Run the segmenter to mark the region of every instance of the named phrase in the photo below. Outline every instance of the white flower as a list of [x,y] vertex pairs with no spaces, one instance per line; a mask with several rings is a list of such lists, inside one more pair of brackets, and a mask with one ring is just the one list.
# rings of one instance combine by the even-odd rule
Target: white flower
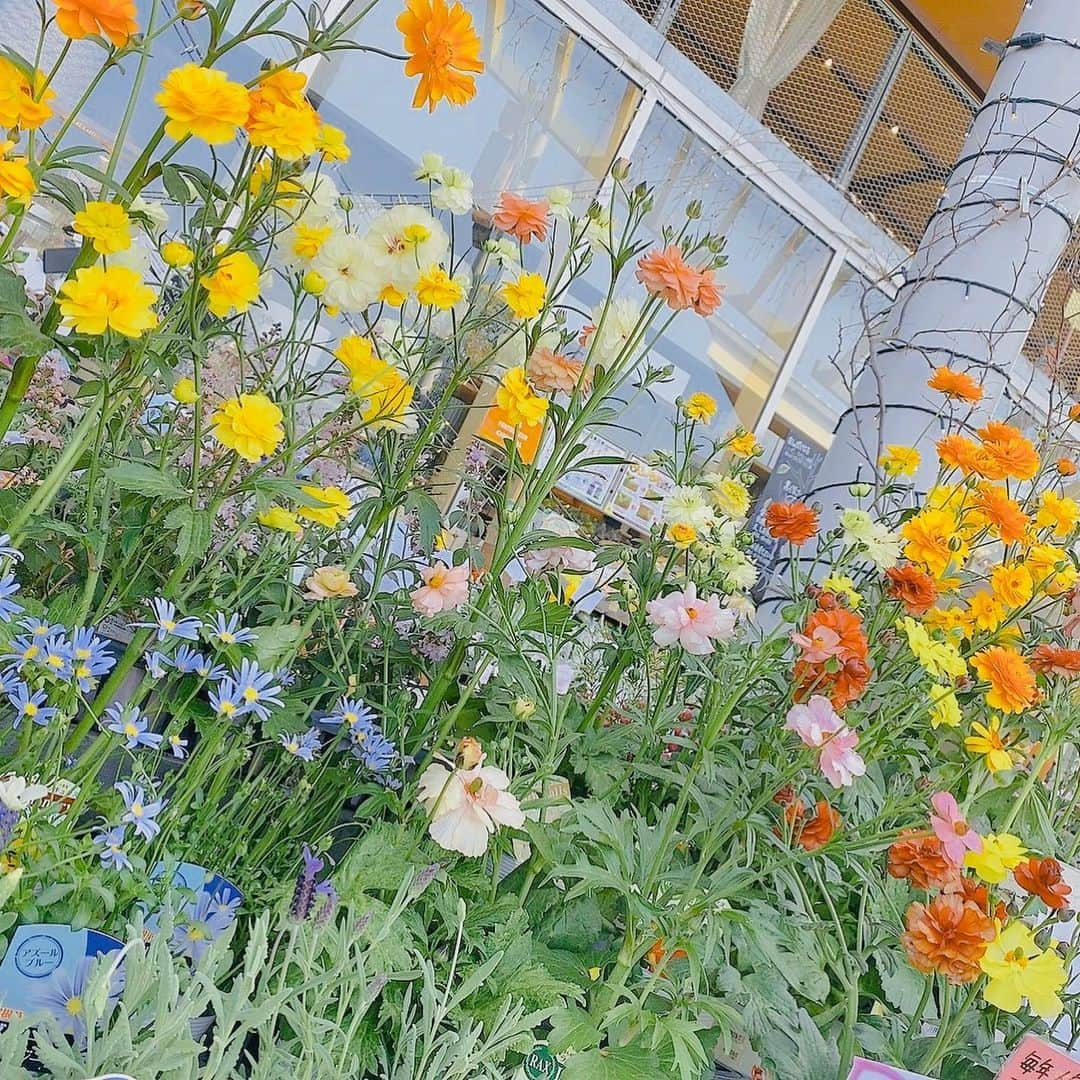
[[553,217],[567,219],[571,216],[573,193],[569,188],[562,186],[557,186],[550,189],[547,194],[547,198]]
[[350,312],[361,311],[377,299],[381,288],[373,271],[368,247],[362,238],[351,232],[341,232],[326,240],[311,263],[311,268],[321,275],[327,285],[320,298],[323,303]]
[[517,799],[507,791],[510,780],[504,771],[495,767],[481,765],[474,768],[450,770],[437,762],[427,767],[419,780],[417,796],[431,817],[428,832],[432,839],[444,849],[472,857],[482,856],[486,850],[489,836],[500,825],[521,828],[525,819]]
[[473,179],[464,170],[449,166],[443,170],[440,181],[432,193],[432,203],[436,208],[445,210],[455,214],[467,214],[473,207]]
[[370,271],[372,277],[379,281],[379,289],[388,284],[405,293],[412,291],[422,270],[442,262],[449,252],[449,239],[441,224],[426,210],[418,206],[401,203],[375,217],[364,239],[365,254],[371,264]]
[[108,258],[109,266],[123,266],[133,270],[144,279],[151,268],[151,251],[139,238],[135,238],[129,247],[122,251],[111,254]]
[[484,251],[490,255],[504,268],[513,269],[517,268],[520,264],[519,250],[517,245],[507,237],[499,237],[487,240],[484,245]]
[[554,685],[557,694],[564,695],[568,692],[575,676],[576,670],[573,665],[564,661],[559,661],[555,667],[555,672]]
[[29,805],[45,796],[49,789],[45,785],[30,783],[24,778],[12,774],[0,780],[0,800],[7,809],[20,812],[26,809]]
[[444,166],[444,160],[440,154],[432,152],[427,152],[422,155],[417,169],[414,175],[415,179],[422,181],[427,180],[441,183]]
[[847,508],[841,514],[839,520],[844,533],[845,543],[860,543],[864,542],[873,535],[876,523],[870,514],[865,510],[853,508]]
[[274,247],[284,265],[295,270],[309,267],[325,242],[344,229],[344,221],[333,206],[312,203],[304,211],[289,227],[282,230],[274,237]]
[[594,310],[594,324],[596,328],[591,338],[591,360],[606,366],[616,359],[637,331],[641,315],[640,309],[636,302],[628,298],[620,297],[614,299],[608,306],[605,314],[602,306]]
[[663,520],[669,524],[682,523],[690,525],[699,532],[709,529],[715,521],[715,513],[702,489],[692,485],[676,486],[664,499],[662,508]]
[[156,239],[162,235],[169,226],[169,215],[166,209],[158,202],[144,199],[141,195],[136,195],[129,204],[128,208],[129,212],[141,214],[149,219],[149,225],[144,227],[150,236]]
[[608,249],[611,241],[611,220],[609,212],[602,208],[593,208],[589,215],[589,219],[585,232],[585,240],[594,248]]
[[874,532],[870,537],[863,541],[863,547],[867,556],[877,569],[883,571],[893,566],[899,561],[901,542],[899,536],[880,524],[876,524]]
[[753,563],[742,550],[734,547],[719,547],[717,557],[717,562],[720,568],[725,571],[728,585],[734,588],[743,589],[751,589],[758,579],[758,572]]

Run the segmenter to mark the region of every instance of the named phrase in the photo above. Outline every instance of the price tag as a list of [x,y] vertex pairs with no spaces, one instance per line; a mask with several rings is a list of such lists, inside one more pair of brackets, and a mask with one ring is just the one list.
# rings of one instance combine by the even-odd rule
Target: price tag
[[892,1066],[862,1058],[855,1057],[848,1080],[933,1080],[923,1074],[918,1074]]
[[1032,1035],[1027,1035],[1008,1059],[998,1074],[998,1080],[1080,1080],[1080,1062]]

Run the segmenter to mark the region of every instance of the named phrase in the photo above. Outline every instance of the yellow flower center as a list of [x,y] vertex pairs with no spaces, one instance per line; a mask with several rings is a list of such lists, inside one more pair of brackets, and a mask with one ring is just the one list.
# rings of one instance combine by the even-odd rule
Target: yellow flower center
[[68,1014],[72,1016],[77,1016],[81,1014],[83,1010],[83,1004],[80,996],[73,996],[66,1001],[65,1008]]
[[27,716],[32,717],[36,716],[38,712],[38,706],[32,702],[27,702],[24,706],[24,712]]
[[259,694],[256,688],[249,686],[244,689],[243,694],[245,701],[252,702],[258,700]]
[[139,817],[143,816],[144,808],[140,802],[134,802],[131,807],[131,812],[134,816]]
[[171,632],[171,631],[175,630],[177,624],[174,620],[168,619],[164,619],[161,624],[164,629]]
[[429,587],[437,589],[442,588],[446,581],[447,577],[447,573],[442,570],[438,570],[429,578],[428,585]]
[[134,737],[138,735],[139,731],[137,727],[129,721],[124,726],[124,734],[129,737]]

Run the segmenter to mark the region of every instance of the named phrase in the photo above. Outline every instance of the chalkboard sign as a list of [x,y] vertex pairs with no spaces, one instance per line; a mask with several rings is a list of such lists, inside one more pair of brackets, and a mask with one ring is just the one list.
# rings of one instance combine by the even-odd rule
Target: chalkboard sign
[[772,472],[753,510],[748,525],[752,539],[748,554],[758,571],[759,577],[752,594],[757,603],[762,599],[784,542],[770,536],[765,525],[766,510],[772,502],[788,502],[802,500],[812,489],[826,451],[815,444],[791,433],[784,442]]

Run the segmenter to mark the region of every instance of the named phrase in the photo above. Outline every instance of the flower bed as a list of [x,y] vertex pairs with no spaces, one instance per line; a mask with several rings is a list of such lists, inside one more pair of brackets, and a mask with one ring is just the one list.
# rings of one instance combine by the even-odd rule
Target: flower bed
[[[668,320],[707,317],[722,303],[723,239],[699,232],[700,205],[659,226],[629,164],[617,161],[596,203],[504,193],[489,214],[473,208],[472,179],[433,153],[417,166],[428,197],[388,208],[338,192],[328,172],[350,149],[306,97],[306,60],[329,50],[354,49],[357,71],[377,73],[394,60],[364,50],[358,11],[294,27],[288,8],[265,5],[243,20],[229,4],[184,3],[201,52],[153,85],[144,62],[172,17],[155,10],[144,27],[126,0],[58,0],[41,32],[52,69],[36,73],[30,57],[0,56],[0,191],[0,344],[10,357],[0,405],[0,664],[5,734],[0,790],[2,1075],[427,1078],[562,1074],[566,1080],[709,1075],[718,1060],[789,1080],[846,1077],[856,1055],[943,1077],[991,1076],[1026,1031],[1071,1037],[1071,864],[1076,854],[1077,529],[1080,506],[1065,493],[1070,415],[1048,418],[1034,438],[983,413],[979,384],[946,366],[925,372],[927,398],[950,421],[933,490],[916,494],[917,447],[887,447],[875,479],[821,505],[773,502],[763,522],[785,553],[779,577],[759,584],[747,527],[758,447],[748,431],[714,432],[715,400],[695,386],[672,409],[671,440],[646,463],[602,452],[628,399],[661,391],[670,374],[650,350]],[[75,39],[131,70],[131,105],[153,101],[158,125],[130,167],[120,169],[124,139],[100,169],[72,142],[76,112],[50,86]],[[461,5],[412,0],[397,21],[416,107],[463,106],[483,87],[479,42]],[[69,222],[80,245],[62,283],[32,296],[20,274],[20,229],[35,211]],[[612,533],[570,497],[571,477],[623,475],[648,531]],[[229,73],[234,49],[265,37],[287,58],[240,82]],[[601,281],[599,304],[582,304],[584,280]],[[771,599],[758,619],[749,592],[758,583]]]

